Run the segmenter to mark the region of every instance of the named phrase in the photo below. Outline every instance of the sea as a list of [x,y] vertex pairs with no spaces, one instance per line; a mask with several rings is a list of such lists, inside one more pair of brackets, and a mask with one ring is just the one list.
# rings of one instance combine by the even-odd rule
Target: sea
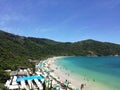
[[[86,80],[95,82],[105,86],[109,88],[109,90],[120,90],[120,57],[118,56],[114,57],[116,56],[108,56],[92,57],[76,56],[70,56],[72,57],[67,57],[59,58],[56,61],[58,65],[59,66],[63,68],[71,74],[72,74],[79,78],[79,76],[83,76]],[[104,88],[101,90],[105,90]]]

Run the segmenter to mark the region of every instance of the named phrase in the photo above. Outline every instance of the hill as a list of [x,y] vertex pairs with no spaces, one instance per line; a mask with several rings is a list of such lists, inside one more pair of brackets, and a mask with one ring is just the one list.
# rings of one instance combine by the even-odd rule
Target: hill
[[20,61],[18,62],[23,61],[21,63],[26,60],[31,59],[42,59],[46,57],[46,58],[52,56],[69,55],[74,55],[85,56],[92,55],[103,56],[116,55],[120,55],[120,45],[111,43],[97,41],[90,39],[82,41],[72,43],[68,42],[64,43],[63,42],[59,42],[52,40],[42,38],[38,38],[28,37],[20,36],[9,33],[2,31],[0,31],[0,60],[10,61],[14,60],[14,62],[17,62],[16,60]]
[[[53,56],[61,56],[66,55],[66,56],[70,55],[83,56],[105,56],[116,55],[120,55],[120,45],[111,43],[103,42],[92,40],[91,39],[77,42],[72,43],[70,42],[62,43],[64,42],[59,42],[52,40],[41,38],[26,37],[22,36],[15,35],[4,31],[0,30],[0,73],[5,73],[4,70],[9,69],[15,70],[18,66],[22,65],[30,67],[33,67],[33,64],[29,62],[28,58],[29,59],[42,59]],[[0,81],[4,82],[3,78],[0,78]],[[5,76],[7,75],[1,74]]]

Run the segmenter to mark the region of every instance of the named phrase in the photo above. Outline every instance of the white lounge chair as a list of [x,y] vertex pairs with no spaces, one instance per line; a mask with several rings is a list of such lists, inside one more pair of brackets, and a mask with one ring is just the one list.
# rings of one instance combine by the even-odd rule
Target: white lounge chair
[[33,84],[31,80],[28,80],[28,84],[30,88],[31,90],[33,86]]
[[39,88],[39,90],[43,90],[43,88],[42,84],[37,80],[39,79],[34,79],[34,80]]
[[7,88],[12,89],[18,89],[20,87],[17,85],[11,85]]
[[17,76],[14,76],[13,79],[13,81],[16,81],[17,80]]
[[13,78],[12,85],[18,85],[17,81],[16,83],[17,77],[18,76],[14,76]]
[[6,87],[9,87],[11,81],[9,80],[7,80],[5,84]]
[[25,83],[25,81],[21,81],[21,87],[19,88],[26,89],[27,87]]

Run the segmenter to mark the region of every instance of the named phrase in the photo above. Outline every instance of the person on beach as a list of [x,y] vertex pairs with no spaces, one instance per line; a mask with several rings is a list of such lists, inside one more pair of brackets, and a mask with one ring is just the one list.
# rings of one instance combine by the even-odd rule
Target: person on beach
[[81,84],[80,89],[81,90],[83,90],[84,86],[84,84]]

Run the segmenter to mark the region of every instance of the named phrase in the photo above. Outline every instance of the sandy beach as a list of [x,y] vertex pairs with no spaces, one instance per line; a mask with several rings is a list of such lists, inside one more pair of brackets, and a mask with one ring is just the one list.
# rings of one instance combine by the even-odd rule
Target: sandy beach
[[54,72],[53,72],[56,77],[58,77],[60,81],[65,82],[63,81],[67,80],[72,83],[71,84],[71,85],[76,88],[80,88],[81,84],[84,84],[84,88],[81,90],[108,90],[110,89],[105,86],[101,84],[94,81],[91,81],[83,76],[80,76],[80,75],[76,77],[74,74],[75,73],[69,72],[60,66],[56,63],[56,59],[64,57],[62,56],[59,57],[55,57],[47,59],[47,61],[49,65],[50,69],[54,70]]

